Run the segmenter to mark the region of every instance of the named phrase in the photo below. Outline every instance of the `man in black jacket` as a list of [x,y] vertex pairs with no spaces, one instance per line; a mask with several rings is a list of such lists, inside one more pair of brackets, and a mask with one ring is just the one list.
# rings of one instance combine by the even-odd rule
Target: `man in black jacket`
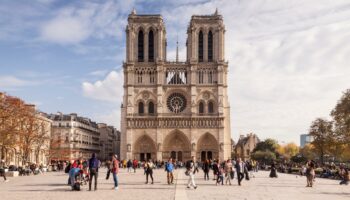
[[237,161],[235,166],[237,174],[238,181],[238,185],[241,186],[241,182],[244,177],[244,174],[246,166],[244,162],[241,161],[241,158],[237,158]]

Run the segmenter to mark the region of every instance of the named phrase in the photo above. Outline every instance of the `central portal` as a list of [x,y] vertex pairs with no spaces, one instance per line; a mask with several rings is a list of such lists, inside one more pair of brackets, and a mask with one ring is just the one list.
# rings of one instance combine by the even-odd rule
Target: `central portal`
[[177,161],[181,161],[183,162],[189,160],[191,156],[191,146],[189,140],[185,134],[180,131],[176,130],[167,135],[164,141],[163,158],[164,159],[172,158],[173,159]]

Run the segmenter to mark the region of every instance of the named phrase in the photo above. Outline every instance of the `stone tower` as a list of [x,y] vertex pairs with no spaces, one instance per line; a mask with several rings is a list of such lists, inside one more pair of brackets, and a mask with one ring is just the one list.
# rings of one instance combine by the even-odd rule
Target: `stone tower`
[[170,157],[184,162],[194,156],[198,159],[226,159],[230,157],[231,147],[230,118],[230,112],[227,94],[227,72],[228,64],[224,58],[224,35],[225,31],[222,16],[218,14],[200,16],[196,15],[192,16],[187,32],[187,58],[185,62],[171,62],[166,60],[166,33],[162,15],[137,15],[135,9],[129,16],[126,31],[126,61],[123,65],[124,71],[124,94],[121,112],[121,159],[130,159],[135,158],[141,160],[149,159],[166,160]]

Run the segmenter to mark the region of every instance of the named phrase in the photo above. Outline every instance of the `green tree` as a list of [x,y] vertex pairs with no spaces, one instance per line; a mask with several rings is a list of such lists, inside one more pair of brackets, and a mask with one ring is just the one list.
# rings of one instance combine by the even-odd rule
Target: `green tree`
[[260,162],[261,163],[270,163],[276,160],[276,154],[268,150],[264,151],[263,151],[257,150],[259,151],[256,151],[251,154],[251,158]]
[[318,118],[314,121],[313,121],[310,127],[309,133],[313,138],[313,142],[311,143],[316,151],[320,159],[321,163],[324,163],[324,155],[329,152],[330,147],[334,144],[333,122],[320,118]]
[[260,151],[269,151],[273,153],[276,153],[277,150],[279,145],[278,144],[276,140],[268,138],[269,139],[265,139],[265,140],[258,143],[257,144],[253,151],[253,152]]

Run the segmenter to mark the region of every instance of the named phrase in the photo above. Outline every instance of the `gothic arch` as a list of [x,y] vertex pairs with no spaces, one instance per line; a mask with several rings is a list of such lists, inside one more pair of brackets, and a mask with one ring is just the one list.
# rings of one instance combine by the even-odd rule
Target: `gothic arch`
[[145,58],[144,57],[145,54],[144,49],[144,35],[145,33],[143,29],[141,28],[140,28],[137,33],[137,47],[138,51],[137,52],[137,56],[138,62],[143,62]]
[[133,146],[133,152],[134,158],[139,159],[137,160],[155,159],[156,157],[156,151],[157,151],[155,142],[154,141],[151,137],[146,134],[144,134],[137,139]]
[[202,30],[199,30],[198,37],[198,60],[199,62],[203,62],[204,58],[204,35]]
[[191,145],[190,141],[186,135],[182,132],[176,129],[169,133],[165,138],[163,142],[163,158],[167,158],[172,157],[178,160],[182,161],[186,161],[190,159],[191,155]]
[[204,133],[198,140],[197,145],[197,157],[201,159],[201,160],[210,159],[215,159],[218,157],[219,153],[219,144],[217,140],[211,133],[207,132],[208,133]]
[[211,62],[213,61],[214,53],[213,54],[214,50],[214,38],[213,33],[210,29],[209,31],[208,34],[208,41],[207,39],[208,43],[207,45],[208,49],[208,61]]

